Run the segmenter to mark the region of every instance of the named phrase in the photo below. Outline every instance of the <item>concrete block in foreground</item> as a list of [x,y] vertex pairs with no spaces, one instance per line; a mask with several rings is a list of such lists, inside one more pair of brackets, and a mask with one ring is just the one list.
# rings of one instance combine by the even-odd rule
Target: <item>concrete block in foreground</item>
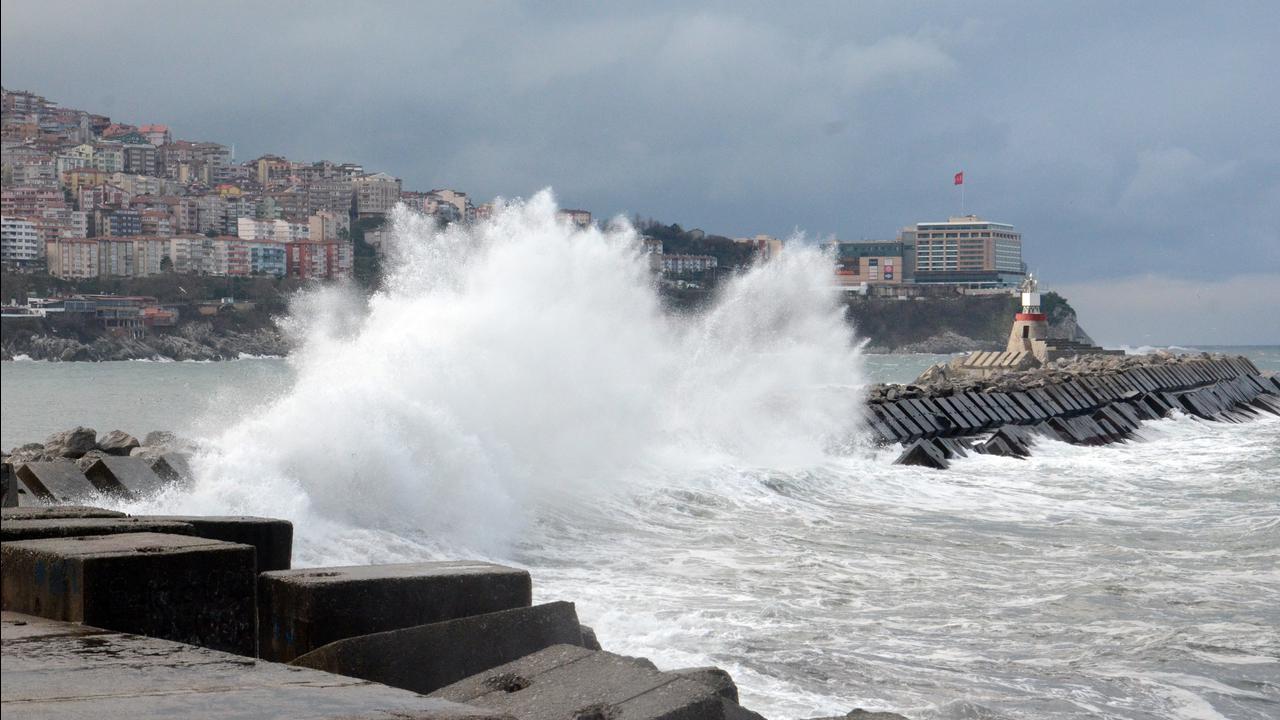
[[531,580],[528,572],[485,562],[457,561],[325,568],[266,572],[259,576],[259,607],[260,651],[263,658],[283,663],[337,640],[531,605]]
[[253,550],[250,546],[172,534],[131,533],[127,534],[17,541],[0,544],[3,609],[175,641],[251,656],[256,654],[255,574]]
[[19,507],[4,508],[2,514],[3,520],[32,519],[87,518],[123,518],[127,515],[122,512],[87,506],[69,505],[39,505]]
[[261,718],[292,718],[362,720],[499,720],[494,713],[363,681],[307,669],[269,663],[184,644],[4,612],[2,623],[3,684],[0,690],[0,706],[5,717],[68,720],[203,718],[214,720],[257,720]]
[[287,520],[247,516],[144,516],[148,520],[180,522],[192,526],[192,534],[198,537],[252,545],[256,551],[258,572],[290,569],[293,532],[293,524]]
[[291,664],[364,679],[425,694],[466,678],[554,645],[584,645],[583,636],[573,603],[554,602],[527,608],[519,608],[340,640],[296,658]]
[[24,463],[15,470],[16,479],[31,493],[43,502],[56,503],[72,502],[95,494],[99,491],[78,468],[74,462],[69,460]]
[[726,717],[724,701],[710,685],[659,671],[646,661],[573,646],[562,645],[549,648],[459,682],[435,692],[430,696],[471,705],[529,720],[545,718],[642,720],[662,718],[668,720],[722,720]]
[[6,517],[0,523],[0,541],[7,542],[38,539],[145,532],[190,535],[194,534],[192,525],[182,522],[155,520],[134,517],[112,518],[52,518],[10,519]]
[[85,470],[85,475],[93,485],[103,492],[117,494],[130,498],[139,498],[155,494],[167,484],[150,466],[144,459],[137,457],[105,456],[97,460]]

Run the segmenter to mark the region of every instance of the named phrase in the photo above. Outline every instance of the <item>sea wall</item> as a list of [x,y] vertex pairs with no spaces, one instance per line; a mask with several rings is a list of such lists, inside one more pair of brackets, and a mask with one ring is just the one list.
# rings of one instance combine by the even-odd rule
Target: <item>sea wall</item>
[[[132,515],[92,506],[106,499],[135,499],[194,482],[184,459],[194,446],[163,431],[141,439],[79,427],[15,449],[3,461],[4,506],[0,530],[3,580],[3,710],[54,718],[85,716],[89,708],[139,718],[205,715],[210,702],[221,709],[217,716],[347,718],[520,718],[765,720],[739,703],[738,688],[727,672],[714,667],[661,669],[647,659],[607,652],[568,599],[533,605],[532,575],[526,570],[464,559],[388,565],[292,568],[293,524],[274,518]],[[80,676],[105,677],[129,669],[114,682],[81,682]],[[896,714],[857,712],[857,717],[905,720]]]
[[[765,720],[739,704],[738,688],[727,672],[714,667],[660,669],[647,659],[602,650],[593,630],[581,624],[572,601],[532,604],[532,576],[525,570],[479,561],[437,561],[406,564],[290,569],[292,525],[278,519],[131,516],[88,506],[31,505],[5,508],[0,526],[3,582],[3,712],[44,717],[126,716],[141,719],[181,716],[358,718],[509,718]],[[849,716],[903,720],[899,715],[855,711]],[[275,565],[264,571],[264,559],[281,557]]]
[[1038,437],[1047,437],[1074,444],[1104,444],[1128,440],[1142,423],[1179,412],[1207,421],[1243,422],[1267,414],[1280,416],[1280,377],[1262,374],[1252,362],[1243,356],[1154,354],[1142,356],[1084,356],[1052,363],[1044,367],[983,378],[958,373],[945,364],[928,369],[913,385],[874,385],[868,395],[867,431],[877,444],[905,446],[897,463],[946,468],[952,459],[974,452],[1019,457],[1028,456]]

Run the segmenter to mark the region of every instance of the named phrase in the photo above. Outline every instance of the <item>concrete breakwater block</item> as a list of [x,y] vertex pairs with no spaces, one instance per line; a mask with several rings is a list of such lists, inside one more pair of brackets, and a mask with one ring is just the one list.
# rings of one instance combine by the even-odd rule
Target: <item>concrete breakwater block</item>
[[174,534],[131,533],[125,534],[6,542],[2,544],[3,609],[198,645],[253,657],[256,649],[255,578],[253,549],[249,546]]
[[945,469],[950,466],[944,450],[933,442],[929,440],[918,440],[907,447],[899,457],[895,460],[895,464],[926,467],[936,469]]
[[287,520],[246,516],[141,516],[147,520],[179,522],[192,527],[192,535],[204,538],[251,545],[255,548],[258,572],[290,569],[293,532],[293,524]]
[[14,465],[10,461],[10,457],[6,455],[0,461],[0,498],[0,507],[7,508],[20,506],[20,499],[19,484],[16,477]]
[[719,720],[734,716],[725,710],[736,705],[720,696],[713,687],[698,681],[659,671],[648,661],[567,645],[557,645],[435,691],[431,696],[507,714],[520,719],[562,718],[578,720],[616,719],[620,720],[677,719]]
[[6,612],[0,622],[4,676],[0,699],[5,718],[129,718],[133,720],[196,718],[215,720],[245,720],[261,718],[307,718],[317,720],[498,720],[498,714],[371,683],[312,670],[263,662],[190,645]]
[[142,532],[194,535],[194,527],[188,523],[132,517],[114,518],[57,518],[3,519],[0,523],[0,541],[6,542],[50,538],[105,535]]
[[2,515],[3,520],[80,518],[123,518],[128,516],[122,512],[87,506],[69,505],[38,505],[21,507],[3,508]]
[[259,602],[260,649],[262,658],[284,663],[336,640],[531,605],[531,580],[527,571],[484,562],[455,561],[274,571],[259,574]]
[[1007,425],[997,429],[986,441],[974,447],[976,451],[986,454],[1018,458],[1025,458],[1030,456],[1030,446],[1034,443],[1036,432],[1027,426]]
[[183,453],[166,453],[154,458],[143,458],[150,466],[154,473],[167,483],[191,484],[194,480],[194,473],[191,468],[188,455]]
[[15,477],[31,493],[42,502],[57,503],[71,502],[94,495],[99,491],[95,486],[79,469],[73,461],[67,460],[24,463],[15,469]]
[[105,456],[92,463],[85,471],[85,475],[93,485],[103,492],[118,494],[131,499],[136,499],[157,493],[167,484],[150,466],[143,458],[135,457]]
[[296,658],[291,664],[364,679],[425,694],[554,645],[585,645],[573,603],[554,602],[532,607],[525,607],[339,640]]
[[728,672],[720,668],[711,666],[697,667],[683,668],[667,671],[667,673],[695,681],[711,687],[719,696],[735,703],[739,702],[739,692],[736,684]]

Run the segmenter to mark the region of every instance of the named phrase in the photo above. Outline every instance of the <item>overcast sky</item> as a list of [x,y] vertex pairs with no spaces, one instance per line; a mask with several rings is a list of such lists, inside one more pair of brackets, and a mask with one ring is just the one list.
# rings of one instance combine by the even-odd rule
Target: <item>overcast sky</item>
[[[635,213],[727,235],[807,233],[810,237],[891,238],[901,226],[960,212],[953,172],[965,171],[967,210],[1020,227],[1028,264],[1051,284],[1083,292],[1124,279],[1152,305],[1185,298],[1189,287],[1222,301],[1189,304],[1188,317],[1149,341],[1280,343],[1280,312],[1250,313],[1240,288],[1280,307],[1280,40],[1280,2],[1040,2],[635,3],[631,4],[288,2],[5,2],[1,26],[2,83],[124,121],[168,123],[178,137],[233,143],[241,161],[269,151],[301,160],[353,161],[400,176],[408,189],[458,188],[480,201],[554,187],[562,204],[604,215]],[[1099,336],[1112,344],[1132,339],[1128,322]],[[1071,297],[1076,306],[1102,308],[1095,298]],[[1083,316],[1086,328],[1113,320]]]

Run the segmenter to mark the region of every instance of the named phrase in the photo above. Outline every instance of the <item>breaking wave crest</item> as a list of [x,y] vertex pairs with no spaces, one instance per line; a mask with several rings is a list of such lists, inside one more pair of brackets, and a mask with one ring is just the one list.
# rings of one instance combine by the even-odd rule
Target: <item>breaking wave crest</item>
[[859,352],[828,282],[830,261],[817,249],[799,247],[732,278],[705,312],[678,316],[664,311],[636,230],[620,220],[606,230],[578,229],[557,220],[554,198],[545,190],[528,200],[500,204],[492,219],[477,225],[439,228],[429,219],[401,208],[393,214],[394,238],[384,288],[365,302],[350,289],[328,288],[299,298],[285,326],[302,348],[291,356],[296,383],[214,439],[197,462],[199,481],[191,494],[161,501],[205,512],[251,512],[290,517],[305,523],[412,532],[458,547],[503,554],[539,505],[572,506],[615,488],[702,464],[747,464],[778,468],[813,462],[851,438],[859,404]]

